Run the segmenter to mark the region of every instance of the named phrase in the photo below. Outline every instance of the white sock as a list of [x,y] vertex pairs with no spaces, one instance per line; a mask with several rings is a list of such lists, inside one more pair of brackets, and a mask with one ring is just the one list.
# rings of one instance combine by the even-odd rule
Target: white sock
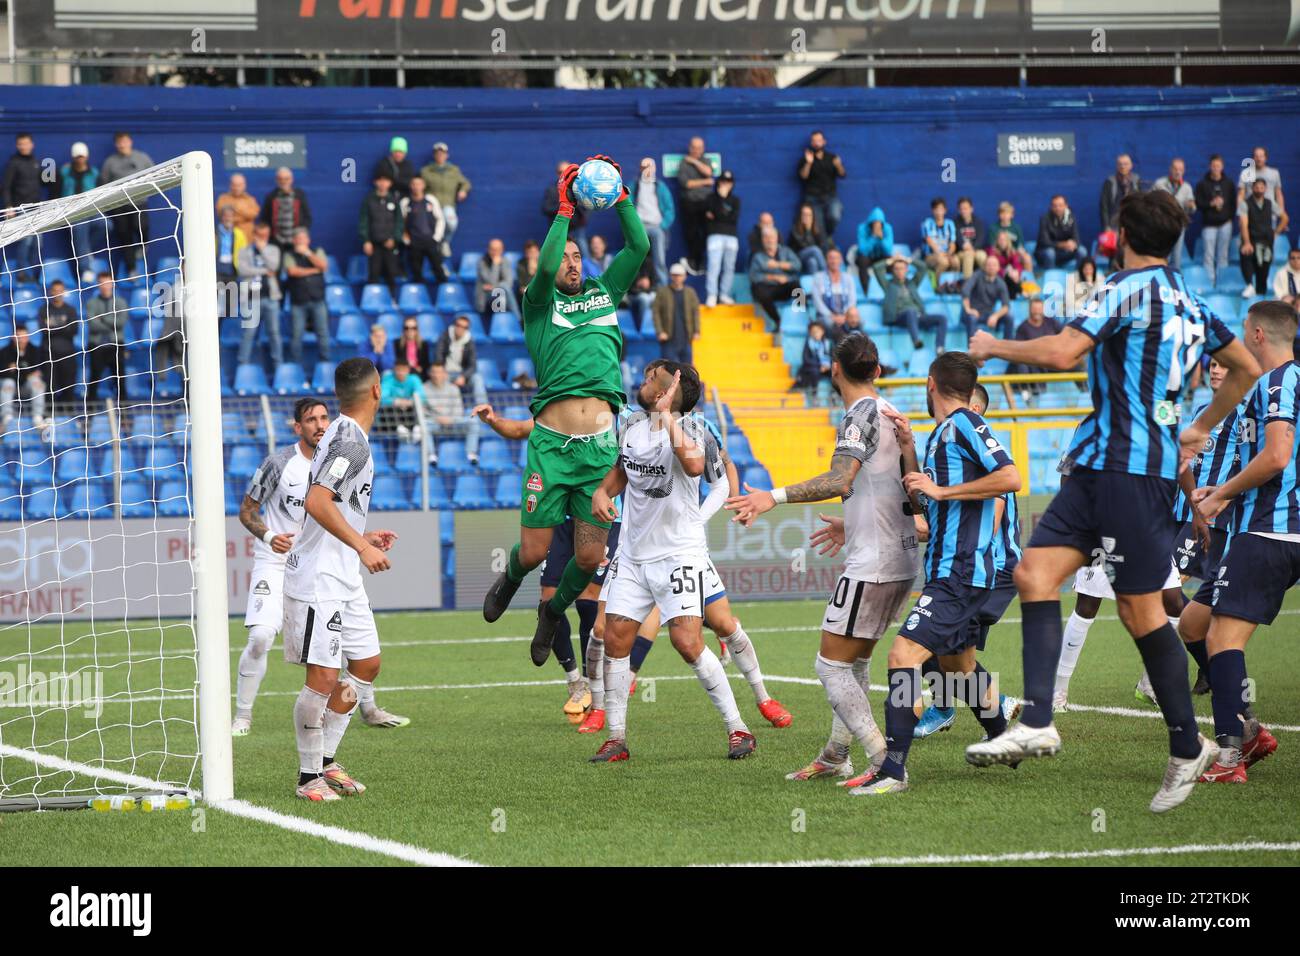
[[1061,652],[1056,679],[1055,690],[1059,693],[1068,691],[1068,685],[1079,658],[1083,646],[1094,619],[1083,618],[1073,611],[1064,628]]
[[319,775],[322,771],[323,743],[323,722],[328,697],[304,686],[297,698],[294,708],[294,723],[300,762],[300,772]]
[[345,676],[353,685],[356,691],[358,707],[363,715],[369,714],[377,708],[374,702],[375,691],[372,683],[362,681],[348,671]]
[[263,625],[254,625],[248,629],[248,642],[239,659],[237,687],[236,717],[250,718],[254,701],[267,669],[267,656],[275,637],[276,632],[274,628]]
[[756,651],[738,620],[734,633],[723,638],[729,651],[754,693],[756,700],[760,704],[769,699],[769,695],[765,687]]
[[630,670],[630,656],[619,658],[604,656],[604,699],[606,714],[606,725],[609,739],[626,740],[626,721],[629,691],[632,677]]
[[604,678],[604,641],[593,636],[588,641],[585,659],[590,691],[592,695],[592,709],[597,710],[604,710],[605,683]]
[[[841,763],[848,758],[854,735],[833,710],[833,716],[831,733],[822,755],[823,760],[830,763]],[[870,658],[858,658],[852,666],[854,676],[864,693],[869,696],[870,686]]]
[[747,731],[747,727],[740,715],[729,681],[717,655],[706,645],[701,654],[691,665],[709,697],[723,718],[728,733],[738,730]]
[[581,671],[576,667],[573,669],[566,670],[566,680],[570,683],[581,679]]
[[373,685],[363,681],[348,672],[340,681],[341,685],[348,685],[350,692],[345,688],[343,698],[346,703],[349,696],[353,698],[353,704],[346,713],[339,713],[328,707],[323,716],[323,754],[334,758],[337,752],[364,689],[370,691],[373,697]]
[[854,673],[856,665],[830,660],[818,654],[815,667],[819,678],[822,682],[835,715],[862,745],[869,756],[874,757],[885,750],[885,741],[872,715],[867,695]]

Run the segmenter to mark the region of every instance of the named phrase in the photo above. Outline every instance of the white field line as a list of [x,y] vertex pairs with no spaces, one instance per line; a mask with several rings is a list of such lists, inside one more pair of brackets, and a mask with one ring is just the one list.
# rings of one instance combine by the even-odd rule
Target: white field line
[[1279,843],[1267,842],[1244,842],[1225,844],[1192,844],[1130,848],[1119,848],[1085,851],[1034,851],[1000,854],[929,855],[905,857],[871,857],[852,859],[826,859],[791,861],[711,864],[723,867],[859,867],[973,864],[1110,859],[1133,857],[1171,856],[1206,853],[1281,852],[1300,852],[1300,842]]
[[47,754],[0,743],[0,756],[24,760],[44,769],[83,774],[125,786],[162,791],[182,791],[193,792],[183,784],[169,783],[146,777],[102,767],[96,767]]

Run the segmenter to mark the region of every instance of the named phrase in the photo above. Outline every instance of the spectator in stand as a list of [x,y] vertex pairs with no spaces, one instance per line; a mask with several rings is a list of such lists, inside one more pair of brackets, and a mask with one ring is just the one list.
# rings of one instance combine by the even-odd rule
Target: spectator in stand
[[669,284],[659,288],[655,294],[652,310],[656,336],[660,344],[660,357],[684,364],[693,364],[693,342],[700,336],[700,303],[696,292],[686,284],[686,269],[680,262],[674,264],[669,271]]
[[1272,264],[1275,238],[1286,231],[1289,219],[1285,210],[1277,211],[1268,197],[1268,181],[1261,176],[1253,181],[1250,196],[1238,207],[1239,227],[1241,236],[1240,265],[1246,284],[1241,295],[1246,298],[1268,294],[1268,275]]
[[1067,314],[1071,318],[1077,316],[1101,284],[1098,279],[1096,261],[1091,257],[1085,257],[1079,262],[1077,271],[1073,278],[1072,294],[1065,298],[1071,311]]
[[704,272],[708,232],[706,214],[707,208],[713,194],[715,184],[712,166],[705,156],[705,144],[703,138],[696,136],[689,141],[687,153],[682,157],[677,176],[682,226],[688,252],[682,262],[690,274],[700,275]]
[[392,192],[399,201],[411,195],[410,182],[417,177],[416,170],[408,155],[408,143],[404,137],[394,136],[390,141],[389,152],[378,161],[372,174],[372,181],[382,173],[387,174],[392,184]]
[[656,287],[654,283],[654,266],[648,255],[643,261],[637,276],[627,294],[625,303],[631,314],[635,327],[639,330],[645,329],[647,316],[652,316],[653,306],[656,295]]
[[799,287],[799,262],[792,250],[780,244],[778,232],[773,228],[764,231],[762,235],[762,247],[751,255],[749,270],[751,289],[754,300],[764,311],[774,324],[776,332],[780,331],[780,315],[775,304],[780,301],[789,301]]
[[0,432],[8,432],[21,409],[20,400],[27,403],[33,421],[38,428],[45,423],[47,380],[49,372],[49,358],[46,349],[32,343],[29,328],[19,324],[15,329],[13,339],[0,348]]
[[856,263],[863,290],[869,289],[871,271],[876,262],[883,261],[893,257],[894,235],[892,225],[888,223],[881,207],[873,207],[866,220],[858,225]]
[[734,192],[734,176],[731,170],[723,170],[718,177],[705,211],[707,238],[707,273],[706,284],[707,306],[714,307],[721,301],[724,305],[734,304],[733,294],[735,264],[739,249],[738,228],[741,200]]
[[1045,269],[1065,268],[1073,265],[1080,253],[1081,241],[1077,222],[1063,195],[1057,194],[1051,198],[1049,209],[1040,219],[1035,256],[1038,264]]
[[[1152,188],[1169,192],[1183,209],[1186,215],[1190,217],[1197,210],[1193,188],[1185,179],[1185,164],[1182,158],[1175,158],[1171,161],[1168,174],[1157,179]],[[1168,259],[1170,266],[1176,270],[1181,270],[1184,251],[1185,227]]]
[[472,185],[456,164],[448,162],[449,148],[445,142],[436,142],[433,147],[433,161],[420,169],[420,176],[425,180],[428,194],[441,205],[446,225],[442,245],[444,263],[452,257],[451,243],[459,223],[457,205],[467,199]]
[[1121,153],[1115,160],[1115,172],[1104,181],[1101,188],[1099,204],[1099,217],[1103,229],[1116,229],[1120,204],[1123,198],[1131,193],[1146,191],[1147,185],[1134,170],[1131,156]]
[[583,281],[600,276],[608,267],[613,257],[608,251],[606,240],[599,233],[589,237],[588,244],[588,254],[583,257],[582,274]]
[[407,261],[408,273],[412,281],[423,281],[423,262],[428,261],[435,293],[444,276],[443,261],[441,245],[445,232],[445,219],[440,205],[426,194],[426,186],[424,180],[417,176],[408,181],[408,194],[400,200],[400,212],[404,230],[402,238],[407,250]]
[[283,258],[280,248],[271,241],[271,228],[268,223],[259,222],[254,225],[252,241],[241,249],[237,261],[237,269],[242,285],[241,300],[249,303],[249,311],[244,320],[238,355],[238,364],[248,364],[252,359],[252,352],[264,316],[273,365],[277,368],[283,363],[283,348],[280,323],[282,294],[279,279]]
[[675,206],[672,195],[666,184],[657,179],[655,159],[646,156],[641,162],[639,176],[631,196],[650,241],[650,254],[648,258],[653,264],[655,285],[667,285],[668,279],[666,252],[670,232],[676,216]]
[[1008,231],[995,231],[994,245],[987,250],[986,267],[988,257],[995,260],[999,274],[1005,281],[1009,293],[1014,297],[1020,293],[1022,278],[1021,264],[1024,260],[1020,251],[1014,248],[1013,234]]
[[[166,288],[161,308],[163,319],[162,329],[152,346],[151,369],[158,383],[170,376],[181,377],[185,366],[185,322],[179,286]],[[52,386],[50,392],[56,395],[58,389]]]
[[97,384],[107,378],[112,383],[114,396],[118,394],[117,381],[125,366],[125,353],[123,349],[128,317],[127,303],[115,290],[112,274],[104,270],[97,275],[98,293],[86,300],[85,315],[89,360],[88,397],[94,397]]
[[1215,154],[1210,157],[1207,173],[1197,185],[1195,191],[1196,205],[1202,217],[1203,264],[1209,276],[1211,284],[1216,284],[1219,273],[1227,268],[1233,229],[1234,214],[1237,205],[1233,198],[1231,183],[1224,174],[1224,161],[1220,155]]
[[468,316],[458,315],[439,339],[434,356],[434,362],[445,366],[452,383],[463,391],[470,389],[475,405],[487,403],[485,383],[477,370],[477,357]]
[[946,203],[942,198],[936,197],[930,203],[931,215],[925,219],[921,225],[922,242],[925,261],[935,277],[944,272],[960,269],[960,261],[957,255],[956,230],[954,223],[946,218]]
[[240,173],[234,173],[229,178],[227,191],[218,197],[215,205],[218,212],[225,206],[231,206],[235,212],[235,224],[244,237],[245,241],[252,241],[253,227],[260,213],[260,206],[256,199],[247,191],[246,177]]
[[517,300],[521,300],[528,285],[537,274],[540,254],[540,246],[535,240],[529,239],[523,245],[523,255],[516,266],[516,281],[515,288]]
[[821,130],[811,132],[809,142],[797,167],[798,175],[803,184],[801,202],[812,206],[821,232],[828,240],[833,241],[835,231],[842,217],[843,206],[837,195],[838,180],[846,176],[845,168],[840,156],[826,148],[826,138]]
[[77,308],[65,299],[66,287],[62,280],[55,279],[47,285],[47,298],[39,313],[40,328],[44,335],[43,347],[51,363],[50,374],[46,380],[49,395],[53,401],[59,401],[62,394],[69,390],[80,381],[76,339],[80,319]]
[[1018,273],[1032,271],[1034,263],[1032,257],[1025,247],[1023,229],[1014,221],[1015,208],[1010,202],[1004,201],[998,205],[998,222],[989,229],[990,249],[996,248],[999,234],[1004,232],[1009,234],[1010,238],[1011,259]]
[[475,291],[475,307],[486,322],[490,322],[493,313],[510,311],[518,316],[519,308],[512,289],[514,280],[509,262],[504,255],[504,242],[499,239],[491,239],[488,244],[486,252],[477,264],[477,281]]
[[[120,212],[112,217],[113,237],[116,255],[123,261],[128,275],[137,275],[136,260],[137,250],[142,254],[149,237],[148,216],[143,212],[123,216]],[[112,183],[152,167],[154,163],[147,153],[134,149],[132,138],[128,132],[120,131],[114,134],[115,152],[106,159],[102,165],[99,178],[101,185]]]
[[[1056,319],[1046,316],[1044,303],[1041,297],[1035,296],[1028,301],[1028,318],[1016,329],[1015,338],[1019,341],[1027,341],[1058,334],[1061,330],[1061,325]],[[1008,368],[1009,374],[1038,374],[1056,371],[1052,369],[1012,363]],[[1032,396],[1042,392],[1046,387],[1044,383],[1035,383],[1020,386],[1020,397],[1023,403],[1028,404]]]
[[394,349],[390,346],[386,329],[383,325],[376,323],[371,325],[368,343],[360,354],[372,362],[381,375],[386,371],[392,368],[394,363]]
[[801,365],[794,389],[802,389],[810,392],[816,390],[822,380],[829,383],[833,344],[827,335],[825,327],[819,321],[813,321],[809,326],[808,332],[803,351]]
[[[107,235],[102,221],[92,219],[73,224],[70,229],[72,251],[77,260],[77,270],[83,285],[88,285],[94,274],[92,270],[93,256],[98,252],[102,253],[107,247]],[[58,195],[66,197],[82,194],[99,185],[99,172],[89,161],[89,151],[86,143],[78,142],[72,145],[70,152],[70,161],[60,168]]]
[[[877,262],[872,268],[872,272],[885,294],[882,306],[882,319],[885,325],[895,327],[901,326],[907,329],[914,349],[922,349],[923,343],[920,335],[921,329],[934,328],[936,352],[943,353],[946,339],[947,316],[927,313],[918,289],[928,274],[928,269],[923,261],[914,261],[904,256],[898,256]],[[916,269],[909,279],[908,273],[910,266]]]
[[762,234],[764,230],[771,228],[776,229],[775,219],[772,213],[768,211],[764,211],[759,214],[757,221],[750,231],[747,238],[747,257],[751,255],[762,247]]
[[797,219],[791,228],[787,238],[787,243],[800,259],[802,273],[811,275],[826,271],[826,253],[830,245],[818,226],[814,210],[811,205],[805,203],[800,206]]
[[271,226],[273,239],[284,254],[290,253],[294,244],[294,234],[297,229],[311,229],[312,215],[305,192],[294,184],[293,171],[287,167],[280,167],[275,174],[276,186],[262,202],[258,221],[266,222]]
[[374,180],[374,188],[363,201],[359,217],[358,230],[362,243],[362,250],[368,259],[368,283],[383,282],[388,285],[395,300],[398,293],[398,285],[404,278],[400,251],[404,230],[404,223],[399,200],[392,191],[392,182],[387,172],[380,171]]
[[973,336],[978,326],[983,323],[992,332],[999,333],[1005,338],[1013,337],[1014,321],[1010,314],[1010,295],[1007,285],[1000,275],[1000,265],[996,258],[987,256],[980,272],[966,280],[962,288],[962,306],[968,337]]
[[395,357],[392,369],[383,373],[381,380],[381,390],[380,419],[383,425],[394,429],[399,440],[403,442],[420,443],[422,436],[415,406],[422,394],[420,379],[414,374],[401,353]]
[[[589,252],[586,232],[587,212],[582,206],[574,203],[574,213],[570,219],[568,237],[576,242],[585,259]],[[559,209],[558,187],[556,182],[551,182],[544,191],[541,207],[548,231]],[[557,179],[570,164],[567,160],[559,160],[556,165]]]
[[[450,381],[448,370],[440,362],[431,366],[429,378],[423,386],[425,421],[431,437],[465,437],[467,457],[472,466],[477,467],[479,459],[480,423],[477,417],[466,417],[461,389]],[[436,466],[438,461],[436,444],[431,443],[430,464]]]
[[1294,248],[1289,251],[1286,265],[1277,271],[1273,280],[1273,291],[1276,298],[1300,309],[1300,248]]
[[810,294],[815,312],[813,319],[822,324],[831,332],[845,328],[851,317],[856,317],[858,313],[856,305],[857,291],[853,280],[844,269],[843,257],[839,250],[832,248],[826,253],[827,269],[813,276],[812,287]]
[[[15,136],[15,152],[6,163],[3,174],[3,183],[0,187],[0,209],[4,209],[7,218],[16,215],[15,207],[42,201],[46,198],[40,162],[34,153],[34,141],[31,133],[21,132]],[[37,246],[37,237],[33,235],[16,240],[5,249],[5,269],[16,274],[17,281],[35,281],[37,264],[35,253]]]
[[287,279],[286,283],[291,305],[291,335],[290,360],[297,364],[302,365],[302,341],[307,322],[310,316],[316,335],[320,361],[330,361],[330,337],[327,308],[325,302],[325,274],[328,264],[326,251],[319,247],[312,249],[309,229],[299,228],[293,231],[291,249],[281,257]]
[[1238,180],[1237,200],[1239,206],[1247,200],[1253,183],[1257,179],[1263,179],[1266,183],[1265,197],[1271,202],[1276,220],[1285,210],[1280,171],[1268,165],[1268,154],[1265,147],[1259,146],[1253,150],[1253,162],[1243,168]]
[[216,277],[218,282],[232,284],[237,281],[237,264],[239,255],[246,243],[245,235],[236,227],[236,213],[234,207],[228,205],[220,208],[215,233],[216,261]]
[[413,316],[408,316],[403,322],[401,337],[394,347],[394,359],[404,361],[418,379],[426,379],[434,362],[434,342],[422,340],[418,320]]
[[974,270],[981,267],[986,256],[985,249],[988,243],[986,225],[974,212],[973,201],[968,197],[963,196],[958,199],[958,215],[953,221],[956,232],[957,255],[963,277],[968,278],[973,274]]

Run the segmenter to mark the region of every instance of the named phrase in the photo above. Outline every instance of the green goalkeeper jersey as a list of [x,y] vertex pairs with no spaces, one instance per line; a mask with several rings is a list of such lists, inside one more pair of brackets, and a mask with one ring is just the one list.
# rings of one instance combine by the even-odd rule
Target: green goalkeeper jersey
[[632,202],[626,198],[615,205],[626,244],[601,276],[587,279],[578,293],[570,297],[556,289],[555,280],[568,238],[569,218],[557,215],[540,250],[538,270],[525,291],[522,306],[525,341],[536,370],[538,389],[530,405],[534,418],[555,398],[591,396],[606,400],[616,413],[626,401],[621,371],[624,342],[617,318],[617,307],[633,284],[649,249],[649,240]]

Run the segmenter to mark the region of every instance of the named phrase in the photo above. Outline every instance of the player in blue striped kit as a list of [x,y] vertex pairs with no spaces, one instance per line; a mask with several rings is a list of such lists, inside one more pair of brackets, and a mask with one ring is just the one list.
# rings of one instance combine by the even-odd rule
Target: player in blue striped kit
[[1258,625],[1274,622],[1286,591],[1300,579],[1300,446],[1296,435],[1300,417],[1300,366],[1293,359],[1292,345],[1297,331],[1296,313],[1290,305],[1277,301],[1255,303],[1247,314],[1243,336],[1250,351],[1268,371],[1260,378],[1239,419],[1240,471],[1220,486],[1200,489],[1194,495],[1207,517],[1221,515],[1234,501],[1239,501],[1231,536],[1213,589],[1207,645],[1215,730],[1220,752],[1217,761],[1200,779],[1207,782],[1245,783],[1247,768],[1277,750],[1277,740],[1254,718],[1252,689],[1247,680],[1244,650]]
[[[1037,525],[1016,574],[1023,619],[1024,705],[1021,722],[1000,737],[968,747],[967,758],[974,765],[1015,764],[1029,757],[1056,754],[1061,739],[1052,722],[1052,691],[1062,644],[1060,586],[1086,562],[1104,570],[1115,591],[1121,621],[1135,639],[1169,731],[1170,758],[1162,783],[1149,808],[1160,813],[1182,804],[1219,749],[1197,731],[1183,647],[1160,599],[1176,534],[1173,507],[1178,473],[1203,448],[1211,430],[1239,403],[1260,373],[1256,360],[1166,262],[1186,225],[1186,214],[1167,192],[1130,193],[1120,204],[1117,241],[1124,268],[1107,279],[1073,321],[1058,334],[1025,342],[1003,341],[980,331],[970,342],[971,355],[1060,370],[1072,369],[1087,355],[1094,411],[1081,423],[1062,465],[1067,479]],[[1179,433],[1179,393],[1205,350],[1229,371],[1208,409]]]

